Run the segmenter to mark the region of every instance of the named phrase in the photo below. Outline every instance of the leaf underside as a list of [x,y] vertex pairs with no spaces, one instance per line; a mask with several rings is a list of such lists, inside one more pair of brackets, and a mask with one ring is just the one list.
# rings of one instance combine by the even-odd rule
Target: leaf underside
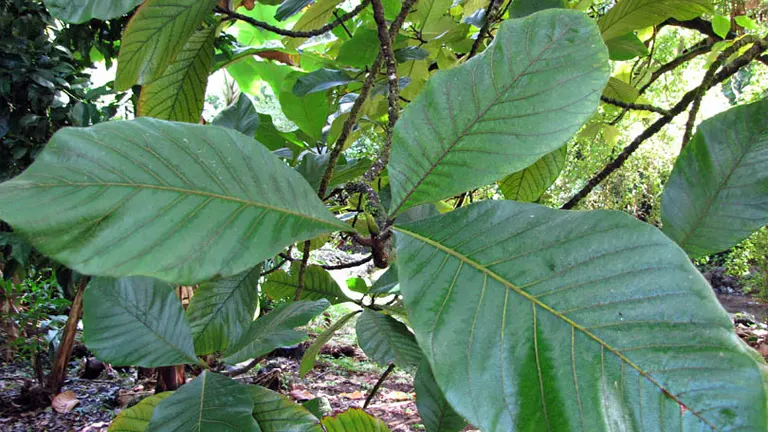
[[449,403],[483,431],[538,430],[644,430],[659,424],[666,430],[708,430],[712,428],[755,430],[766,429],[766,379],[764,362],[734,334],[731,323],[706,282],[684,253],[657,229],[618,212],[570,212],[510,201],[487,201],[395,229],[401,288],[415,334]]
[[359,318],[356,325],[356,331],[359,345],[366,355],[377,363],[384,366],[393,363],[400,367],[417,367],[422,359],[422,353],[413,335],[404,324],[387,315],[366,309]]
[[[315,300],[326,299],[332,304],[347,302],[349,300],[343,292],[338,284],[333,278],[330,273],[321,267],[314,265],[309,265],[306,269],[304,277],[304,285],[301,293],[300,300]],[[269,275],[266,280],[262,288],[265,295],[275,300],[292,299],[298,287],[299,262],[293,265],[290,273],[280,270]]]
[[567,145],[544,156],[526,169],[513,174],[506,177],[499,182],[499,188],[506,199],[525,202],[536,202],[557,179],[565,165],[567,157]]
[[665,234],[677,242],[692,257],[701,257],[725,250],[736,245],[751,234],[768,223],[768,128],[765,123],[768,116],[768,99],[753,104],[737,107],[703,122],[694,137],[686,146],[677,160],[662,197],[662,219]]
[[522,170],[543,156],[563,146],[590,117],[598,105],[599,97],[609,77],[608,53],[595,24],[583,14],[574,11],[546,10],[522,19],[508,20],[502,23],[492,45],[485,52],[462,65],[434,75],[426,88],[404,111],[394,131],[389,173],[392,194],[391,215],[419,204],[432,202],[492,183],[509,174]]
[[671,17],[675,18],[680,21],[687,21],[706,13],[713,13],[712,0],[621,0],[613,7],[599,20],[598,24],[606,41],[622,36],[631,31],[657,25]]
[[253,415],[260,427],[262,432],[322,432],[318,419],[311,414],[307,409],[291,400],[287,397],[263,387],[253,385],[248,387],[254,402]]
[[256,141],[229,129],[143,119],[105,123],[86,129],[66,128],[57,133],[34,163],[24,174],[0,186],[0,217],[28,239],[41,252],[84,274],[111,276],[148,275],[179,284],[190,284],[209,279],[216,275],[229,276],[237,274],[276,254],[287,245],[333,231],[350,229],[328,212],[303,178]]
[[45,0],[45,5],[51,15],[66,22],[75,24],[87,22],[92,19],[107,20],[119,17],[129,12],[140,4],[145,0],[113,0],[109,1],[99,0]]

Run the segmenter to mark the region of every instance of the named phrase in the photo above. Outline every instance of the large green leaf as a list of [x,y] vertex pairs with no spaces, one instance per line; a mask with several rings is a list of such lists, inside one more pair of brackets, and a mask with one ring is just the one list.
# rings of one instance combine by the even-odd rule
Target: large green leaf
[[129,12],[137,6],[141,4],[144,0],[45,0],[44,2],[47,9],[51,15],[65,22],[77,24],[86,22],[92,19],[97,19],[105,21],[110,19],[117,18]]
[[280,105],[286,117],[297,125],[302,131],[315,140],[320,139],[329,114],[329,107],[327,95],[324,93],[311,93],[301,97],[294,95],[293,90],[299,78],[307,75],[297,72],[293,72],[285,78],[282,84],[282,88],[279,94],[279,99]]
[[737,337],[726,312],[721,308],[709,286],[681,249],[654,227],[619,212],[577,212],[556,210],[533,204],[504,201],[486,201],[443,215],[396,228],[397,259],[401,286],[412,327],[447,401],[462,415],[483,431],[546,430],[614,431],[739,429],[760,431],[768,428],[768,372],[763,360]]
[[453,20],[446,16],[452,4],[452,0],[420,0],[417,6],[413,8],[408,16],[408,21],[412,23],[420,32],[422,38],[426,40],[432,40],[445,33],[448,28],[453,24]]
[[630,103],[634,102],[640,97],[640,93],[635,87],[616,77],[611,77],[608,82],[602,95],[608,98]]
[[227,350],[225,360],[229,363],[234,364],[264,355],[279,347],[291,346],[304,341],[307,337],[305,332],[293,330],[294,328],[307,324],[310,320],[321,313],[331,305],[324,299],[316,301],[301,301],[285,304],[281,306],[252,322],[250,326],[240,339]]
[[291,67],[269,61],[258,61],[253,58],[247,58],[236,62],[227,66],[227,70],[237,83],[239,88],[244,92],[253,95],[260,96],[262,91],[262,82],[269,84],[275,94],[279,99],[282,89],[283,82],[288,75],[294,71]]
[[120,412],[117,416],[111,423],[107,432],[145,432],[156,407],[160,402],[173,394],[173,392],[164,392],[147,397],[134,406]]
[[565,164],[567,156],[567,145],[563,147],[555,151],[544,156],[532,165],[525,169],[516,173],[509,175],[499,182],[500,189],[506,199],[525,202],[536,202],[558,178]]
[[236,101],[226,108],[221,111],[213,120],[211,124],[236,130],[247,136],[252,137],[255,135],[260,125],[260,118],[250,98],[246,94],[241,93]]
[[393,363],[400,367],[417,367],[422,359],[422,353],[413,335],[404,324],[387,315],[366,309],[357,321],[356,328],[358,343],[368,357],[381,365],[386,365]]
[[[296,166],[296,170],[304,177],[313,189],[318,190],[329,161],[330,153],[324,153],[319,155],[311,152],[306,152],[302,158],[300,163]],[[368,159],[355,160],[349,161],[342,155],[339,159],[329,182],[328,189],[331,190],[338,186],[362,176],[371,167],[371,161]]]
[[250,325],[259,306],[258,284],[262,267],[258,265],[253,268],[235,276],[201,284],[190,301],[187,312],[190,323],[196,355],[204,355],[225,350],[230,341],[237,341],[243,333]]
[[21,176],[0,185],[0,216],[28,239],[41,252],[84,274],[112,276],[146,275],[177,283],[195,283],[217,275],[228,276],[237,274],[276,254],[289,244],[348,227],[334,218],[303,179],[259,143],[234,131],[218,127],[193,125],[143,118],[138,120],[103,123],[86,129],[68,128],[56,133],[34,164]]
[[92,279],[84,293],[84,311],[83,315],[84,337],[87,347],[100,359],[115,365],[132,365],[146,367],[156,367],[187,363],[197,364],[190,328],[180,301],[172,286],[162,281],[145,277],[131,277],[116,279],[100,277]]
[[671,17],[681,21],[690,20],[704,14],[713,13],[712,0],[619,0],[617,4],[601,17],[598,23],[604,38],[607,41],[614,38],[620,37],[632,31],[656,25]]
[[253,414],[262,432],[322,432],[318,419],[302,406],[295,403],[287,397],[266,388],[258,386],[248,386],[254,403]]
[[502,23],[491,46],[485,52],[460,66],[435,74],[424,91],[404,110],[402,117],[395,127],[389,173],[392,194],[391,215],[418,204],[433,202],[473,188],[486,185],[530,165],[543,156],[563,146],[589,118],[597,106],[600,94],[609,76],[607,51],[594,24],[583,13],[561,10],[546,10],[522,19],[509,20]]
[[146,0],[130,21],[123,33],[119,55],[115,87],[119,91],[125,91],[135,84],[146,85],[159,77],[182,50],[190,37],[196,30],[206,15],[210,14],[217,0]]
[[300,375],[305,376],[314,366],[316,358],[325,344],[328,343],[335,333],[339,330],[352,318],[361,311],[354,311],[344,316],[338,320],[316,338],[314,342],[310,345],[304,353],[300,366]]
[[633,31],[622,36],[611,39],[606,42],[609,52],[610,60],[623,61],[630,60],[640,56],[647,56],[650,52],[646,46]]
[[248,387],[222,375],[207,371],[203,371],[196,379],[184,385],[171,396],[162,401],[156,408],[149,425],[148,431],[177,432],[195,431],[200,432],[261,432],[259,427],[252,415],[253,403]]
[[[315,300],[326,299],[332,304],[342,303],[350,301],[343,292],[338,284],[333,278],[330,273],[321,267],[314,265],[309,265],[306,269],[303,289],[300,300]],[[290,299],[294,297],[298,284],[298,276],[300,263],[296,262],[292,267],[290,273],[280,270],[273,273],[268,276],[262,288],[265,295],[275,300]]]
[[738,244],[745,238],[768,223],[768,125],[768,98],[759,102],[734,108],[702,123],[694,137],[686,146],[677,160],[664,192],[662,200],[662,220],[665,233],[683,247],[691,257],[699,257],[722,251]]
[[[399,283],[396,262],[395,262],[374,282],[368,294],[390,294],[399,292]],[[434,210],[434,205],[430,207]],[[408,214],[405,211],[403,215]]]
[[371,416],[361,409],[354,408],[331,417],[324,417],[321,422],[325,432],[389,432],[389,429],[384,422]]
[[448,403],[439,387],[435,381],[431,369],[427,360],[423,359],[420,364],[414,380],[414,388],[416,392],[416,403],[418,411],[427,432],[457,432],[463,430],[467,425],[466,421],[459,415],[455,411]]
[[160,119],[194,123],[199,123],[204,104],[205,92],[213,58],[215,38],[218,32],[216,26],[212,25],[195,33],[189,40],[172,63],[165,70],[160,77],[142,88],[138,108],[138,116],[146,116]]
[[341,45],[339,51],[336,61],[341,64],[358,68],[364,68],[371,65],[377,56],[380,50],[380,44],[377,30],[363,27],[359,27],[355,32],[352,38]]
[[331,88],[348,84],[356,80],[343,71],[324,68],[322,68],[308,74],[299,77],[293,89],[294,96],[302,97],[312,93],[321,92]]
[[514,1],[509,9],[509,14],[510,18],[519,18],[544,10],[554,8],[566,8],[566,4],[565,0],[514,0]]

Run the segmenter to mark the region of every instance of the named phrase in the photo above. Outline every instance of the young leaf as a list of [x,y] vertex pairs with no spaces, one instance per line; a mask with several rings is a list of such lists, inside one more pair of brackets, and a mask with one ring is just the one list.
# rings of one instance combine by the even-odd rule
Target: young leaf
[[343,71],[323,68],[299,77],[293,89],[293,94],[298,97],[302,97],[312,93],[321,92],[331,88],[348,84],[356,80]]
[[637,36],[633,31],[622,36],[605,41],[609,51],[609,56],[611,60],[620,61],[625,61],[633,59],[637,57],[642,57],[646,56],[650,53],[648,49],[642,41]]
[[83,315],[84,337],[87,347],[100,359],[115,365],[132,365],[146,367],[156,367],[187,363],[197,364],[190,328],[180,301],[170,284],[155,279],[144,277],[131,277],[116,279],[99,277],[92,279],[84,293],[84,311]]
[[306,333],[292,329],[304,325],[313,318],[321,313],[331,305],[324,299],[316,301],[302,301],[289,303],[281,306],[252,322],[249,328],[240,339],[227,350],[225,361],[231,364],[242,362],[266,354],[279,347],[296,345],[306,339]]
[[145,0],[113,0],[109,1],[101,0],[81,0],[77,1],[69,0],[44,0],[45,6],[52,16],[68,23],[77,24],[88,22],[92,19],[96,19],[104,21],[120,17],[129,12],[142,3]]
[[427,432],[457,432],[462,430],[467,426],[467,422],[449,405],[442,392],[435,381],[427,359],[422,359],[414,380],[414,388],[416,392],[416,403],[418,411]]
[[598,104],[600,94],[609,76],[607,51],[594,24],[581,12],[549,9],[518,20],[509,20],[502,23],[492,45],[485,52],[462,65],[436,74],[431,78],[426,89],[405,110],[394,131],[389,173],[392,194],[391,215],[418,204],[433,202],[467,190],[494,182],[511,172],[519,171],[563,145],[587,121]]
[[384,422],[371,416],[361,409],[353,408],[331,417],[324,417],[321,422],[325,432],[389,432],[389,429]]
[[359,345],[370,359],[381,365],[385,366],[392,363],[400,367],[417,367],[422,358],[422,353],[413,335],[404,324],[384,314],[366,309],[357,321],[356,330]]
[[681,249],[655,228],[620,212],[571,212],[511,201],[487,201],[395,229],[400,282],[412,328],[450,405],[483,431],[536,430],[546,425],[549,430],[645,430],[652,428],[703,430],[726,428],[765,430],[768,420],[766,405],[753,402],[768,400],[765,363],[734,334],[732,323],[704,279]]
[[142,432],[146,431],[156,407],[162,401],[173,394],[173,392],[164,392],[147,397],[134,406],[121,411],[111,423],[107,432]]
[[119,91],[129,90],[134,84],[145,85],[160,77],[165,70],[182,50],[190,37],[196,30],[206,15],[210,14],[217,0],[146,0],[133,17],[125,29],[121,41],[115,87]]
[[262,432],[324,432],[319,425],[319,420],[304,407],[294,402],[287,397],[266,388],[254,385],[248,387],[254,403],[253,414]]
[[303,355],[300,367],[300,374],[303,378],[313,367],[317,356],[322,348],[333,336],[341,328],[353,317],[361,311],[354,311],[344,316],[337,321],[316,338],[314,342],[310,345]]
[[[313,265],[309,265],[306,269],[303,289],[301,296],[301,300],[315,300],[326,299],[332,304],[343,303],[349,301],[348,299],[330,273],[321,267]],[[290,274],[284,271],[280,270],[273,273],[268,276],[262,288],[265,295],[275,300],[290,299],[294,297],[298,284],[298,276],[300,264],[297,262],[292,266]]]
[[241,93],[236,101],[219,113],[211,123],[215,125],[236,130],[249,137],[253,137],[256,133],[260,124],[260,118],[250,98],[246,94]]
[[768,117],[768,99],[754,103],[733,108],[702,123],[694,137],[686,146],[677,160],[662,197],[662,219],[665,234],[674,240],[693,258],[709,255],[732,247],[768,223],[768,131],[765,124]]
[[238,432],[260,432],[259,427],[252,415],[253,403],[248,387],[222,375],[205,370],[194,380],[184,385],[171,396],[162,401],[156,408],[149,425],[148,432],[161,431]]
[[138,107],[138,116],[146,116],[160,119],[192,123],[198,123],[203,110],[206,86],[213,58],[215,38],[218,32],[216,25],[195,32],[173,62],[167,68],[158,79],[143,87],[140,96]]
[[315,193],[299,175],[257,142],[229,129],[143,119],[103,123],[87,129],[67,128],[56,133],[34,164],[19,177],[0,185],[0,216],[29,240],[41,252],[84,274],[118,277],[135,274],[148,275],[179,284],[189,284],[209,279],[216,275],[229,276],[239,273],[276,254],[289,244],[348,227],[328,212]]
[[640,97],[640,93],[635,87],[616,77],[611,77],[608,82],[603,92],[603,96],[625,102],[629,103],[633,103]]
[[528,168],[508,176],[499,182],[499,188],[506,199],[510,200],[526,202],[536,202],[558,178],[565,164],[567,157],[567,145],[544,156]]
[[757,31],[759,30],[759,27],[755,21],[751,18],[747,16],[737,16],[733,19],[738,25],[748,30]]
[[691,20],[701,15],[714,12],[711,0],[622,0],[601,17],[598,24],[606,41],[622,36],[629,32],[659,24],[671,17],[681,21]]
[[244,332],[250,325],[259,306],[258,283],[262,266],[258,265],[253,268],[235,276],[201,284],[190,301],[187,312],[190,323],[196,354],[200,356],[226,350],[230,341],[237,341]]
[[712,20],[712,28],[715,33],[719,36],[724,39],[726,38],[731,29],[731,22],[729,18],[721,15],[715,15]]

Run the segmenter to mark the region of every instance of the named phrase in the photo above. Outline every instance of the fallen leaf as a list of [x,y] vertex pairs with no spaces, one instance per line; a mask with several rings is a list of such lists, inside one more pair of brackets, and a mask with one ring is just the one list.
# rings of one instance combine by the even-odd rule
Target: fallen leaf
[[768,344],[764,343],[758,347],[758,351],[761,355],[766,356],[768,356]]
[[60,413],[67,413],[71,411],[80,402],[77,398],[76,394],[72,391],[66,391],[59,394],[54,397],[52,403],[52,408],[56,411]]
[[365,394],[359,391],[355,391],[351,393],[343,393],[339,394],[339,397],[355,400],[363,399],[367,396]]
[[314,397],[311,393],[305,390],[294,390],[289,393],[289,394],[292,399],[299,401],[304,401],[313,399]]
[[399,391],[391,391],[383,396],[384,399],[390,401],[401,401],[412,400],[413,398],[411,394]]

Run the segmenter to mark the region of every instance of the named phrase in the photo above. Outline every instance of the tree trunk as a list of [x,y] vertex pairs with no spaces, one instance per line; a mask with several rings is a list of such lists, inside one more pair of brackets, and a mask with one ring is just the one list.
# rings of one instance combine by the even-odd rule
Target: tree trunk
[[62,334],[61,341],[55,356],[51,372],[48,378],[48,390],[52,396],[59,393],[66,377],[66,369],[70,359],[75,340],[75,337],[78,323],[82,316],[83,308],[83,293],[90,279],[84,276],[78,283],[78,287],[76,295],[72,304],[70,312]]
[[[184,365],[176,365],[172,366],[162,367],[157,368],[157,384],[155,390],[155,394],[167,391],[174,391],[185,383]],[[181,286],[176,289],[177,294],[183,307],[185,311],[193,294],[193,287],[186,286]]]

